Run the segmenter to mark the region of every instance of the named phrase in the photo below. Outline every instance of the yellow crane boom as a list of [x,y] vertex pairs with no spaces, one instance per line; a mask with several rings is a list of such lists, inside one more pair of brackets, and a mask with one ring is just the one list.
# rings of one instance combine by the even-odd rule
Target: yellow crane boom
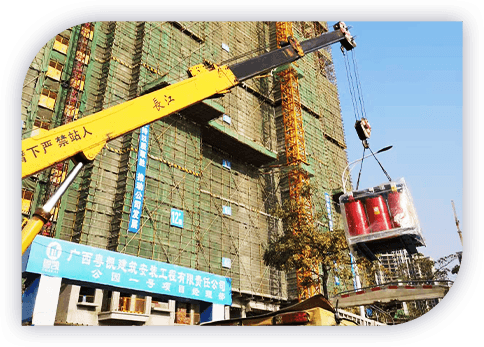
[[22,141],[22,178],[32,175],[54,164],[79,155],[83,156],[77,160],[93,160],[108,141],[176,112],[216,94],[224,93],[239,83],[234,75],[227,66],[214,66],[210,72],[203,66],[196,66],[191,68],[193,77],[151,93],[98,112]]

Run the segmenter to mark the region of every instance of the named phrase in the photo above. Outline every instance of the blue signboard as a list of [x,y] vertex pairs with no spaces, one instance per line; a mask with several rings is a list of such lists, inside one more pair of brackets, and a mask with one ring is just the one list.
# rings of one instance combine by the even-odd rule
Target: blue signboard
[[231,167],[231,162],[227,160],[223,159],[222,161],[222,165],[223,167],[229,169],[230,171]]
[[333,221],[331,207],[331,203],[330,196],[329,194],[325,192],[324,194],[325,196],[325,200],[328,217],[328,222],[330,231],[334,230],[333,229]]
[[216,304],[231,305],[232,301],[231,292],[231,279],[226,277],[192,269],[128,255],[120,253],[69,242],[58,239],[54,239],[39,235],[34,240],[29,251],[23,255],[28,258],[25,271],[35,273],[104,285],[108,285],[127,289],[180,297],[208,302]]
[[231,259],[229,258],[222,257],[222,267],[231,269]]
[[222,210],[224,215],[228,215],[230,216],[232,215],[232,211],[230,206],[224,206],[226,205],[222,206],[223,210]]
[[231,123],[231,117],[225,114],[223,114],[223,121],[228,124],[230,125]]
[[170,219],[170,225],[173,226],[181,228],[183,228],[184,224],[184,212],[180,210],[172,208],[171,210]]
[[[338,276],[336,274],[334,277],[335,281],[335,283],[338,287],[340,284],[340,280]],[[338,273],[338,267],[336,261],[334,261],[335,274],[336,273]]]
[[136,233],[139,231],[144,196],[145,184],[145,178],[148,148],[149,134],[149,125],[146,125],[141,128],[140,135],[138,153],[137,167],[135,179],[135,185],[132,202],[129,222],[128,231]]
[[353,255],[350,253],[349,252],[351,263],[351,269],[353,277],[353,283],[354,289],[357,289],[356,275],[355,268],[355,264]]

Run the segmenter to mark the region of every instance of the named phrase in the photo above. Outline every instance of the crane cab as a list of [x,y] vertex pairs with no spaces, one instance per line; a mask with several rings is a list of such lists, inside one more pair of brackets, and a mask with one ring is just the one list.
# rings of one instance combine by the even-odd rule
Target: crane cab
[[339,200],[344,222],[345,231],[348,244],[352,252],[371,260],[376,260],[376,254],[386,253],[402,249],[406,249],[409,254],[417,254],[417,247],[425,245],[416,211],[405,180],[401,178],[398,182],[391,181],[368,189],[349,192],[340,196]]

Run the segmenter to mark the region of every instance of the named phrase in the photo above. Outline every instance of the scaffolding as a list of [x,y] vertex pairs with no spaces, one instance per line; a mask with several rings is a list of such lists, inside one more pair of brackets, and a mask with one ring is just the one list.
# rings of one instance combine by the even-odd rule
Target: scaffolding
[[[282,116],[280,82],[274,73],[247,81],[236,87],[224,97],[205,101],[151,124],[148,146],[144,202],[140,220],[141,227],[137,233],[127,232],[134,189],[140,129],[109,142],[91,164],[87,165],[61,200],[51,235],[62,239],[231,277],[233,293],[285,301],[294,297],[290,283],[290,276],[265,266],[262,258],[265,245],[272,236],[282,232],[282,223],[271,215],[271,209],[287,197],[288,183],[284,170],[260,168],[270,164],[286,162]],[[275,22],[168,22],[92,22],[90,35],[80,35],[85,25],[68,29],[49,42],[36,56],[26,77],[22,97],[22,114],[26,136],[35,131],[34,122],[60,119],[63,110],[72,109],[72,93],[82,87],[82,94],[75,95],[75,109],[68,116],[82,117],[137,97],[152,84],[170,84],[185,79],[188,67],[207,61],[218,64],[239,62],[277,47]],[[312,207],[315,212],[322,212],[323,217],[317,221],[323,231],[329,231],[326,209],[321,202],[324,192],[332,194],[340,188],[338,176],[347,163],[344,136],[330,50],[326,49],[300,60],[298,66],[302,121],[305,129],[307,161],[314,173],[309,179],[320,187]],[[294,35],[298,40],[317,35],[327,30],[325,22],[294,22]],[[32,192],[32,206],[40,205],[47,193],[40,180],[28,178],[24,190]],[[43,72],[51,60],[63,63],[62,80],[57,82]],[[172,208],[184,211],[184,228],[170,225],[170,212]],[[44,90],[55,95],[53,109],[39,102]],[[222,258],[231,259],[230,267],[222,266]],[[83,61],[83,65],[73,64],[76,56]],[[61,81],[79,81],[73,84],[63,86]],[[333,214],[335,224],[340,223],[338,214]],[[24,211],[24,217],[36,208]],[[58,123],[51,122],[46,126],[53,127]],[[80,48],[89,56],[79,54]]]

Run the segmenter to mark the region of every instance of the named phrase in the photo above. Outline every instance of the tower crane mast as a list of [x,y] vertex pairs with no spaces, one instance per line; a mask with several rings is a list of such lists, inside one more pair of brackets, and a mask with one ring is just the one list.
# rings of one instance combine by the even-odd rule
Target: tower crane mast
[[[284,130],[286,160],[287,164],[290,168],[288,175],[289,193],[290,199],[296,203],[297,215],[297,223],[300,230],[302,226],[313,224],[311,195],[306,194],[302,194],[302,190],[309,184],[309,178],[307,172],[301,169],[301,164],[307,164],[304,130],[298,78],[297,73],[293,66],[291,66],[279,73],[280,81]],[[314,284],[307,286],[303,286],[304,278],[319,274],[318,264],[312,264],[312,271],[302,271],[298,270],[296,274],[297,280],[298,297],[299,301],[306,299],[320,293],[320,287]],[[276,22],[276,34],[278,46],[282,44],[294,42],[293,26],[291,22]],[[310,258],[310,252],[306,254],[301,254],[301,257]]]

